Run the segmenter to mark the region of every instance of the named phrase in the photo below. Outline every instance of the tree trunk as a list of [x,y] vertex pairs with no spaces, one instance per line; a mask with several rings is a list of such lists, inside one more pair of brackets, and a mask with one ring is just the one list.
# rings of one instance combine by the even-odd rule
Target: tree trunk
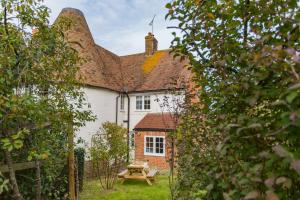
[[79,181],[78,166],[78,161],[77,156],[75,159],[76,163],[75,167],[76,181],[75,180],[76,184],[76,200],[80,199],[79,198]]
[[172,136],[171,141],[171,148],[169,164],[170,165],[169,180],[169,186],[170,188],[171,200],[175,199],[174,198],[174,163],[175,151],[174,140],[174,136]]
[[13,168],[13,161],[11,155],[11,153],[7,150],[3,150],[5,151],[5,155],[8,168],[9,172],[9,176],[10,184],[12,185],[13,193],[13,199],[16,200],[23,200],[23,198],[19,190],[19,189],[16,178],[15,172]]
[[41,184],[41,175],[40,162],[37,158],[35,164],[36,162],[36,200],[41,200],[42,185]]
[[74,134],[73,133],[73,129],[72,124],[68,132],[68,155],[69,175],[69,199],[72,200],[76,200],[75,197],[75,179],[74,174],[75,176],[74,169],[74,147],[73,138]]

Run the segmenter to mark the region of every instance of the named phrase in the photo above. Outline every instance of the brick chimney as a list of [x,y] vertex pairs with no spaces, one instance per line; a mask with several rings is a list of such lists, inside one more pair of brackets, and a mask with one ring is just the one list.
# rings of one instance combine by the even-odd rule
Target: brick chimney
[[153,34],[149,32],[147,36],[145,38],[145,52],[146,56],[150,56],[154,54],[157,50],[157,47],[158,43],[156,39]]

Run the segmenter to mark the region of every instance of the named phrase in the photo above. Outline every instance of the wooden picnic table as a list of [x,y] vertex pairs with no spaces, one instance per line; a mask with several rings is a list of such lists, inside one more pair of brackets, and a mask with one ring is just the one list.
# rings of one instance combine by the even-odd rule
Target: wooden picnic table
[[142,164],[140,163],[134,163],[129,165],[128,165],[126,170],[122,171],[119,175],[118,173],[118,177],[123,179],[123,182],[128,179],[141,180],[146,180],[146,181],[149,185],[153,185],[152,184],[151,180],[155,180],[154,179],[155,174],[156,176],[157,170],[150,170],[149,172],[149,168],[147,164],[147,163]]

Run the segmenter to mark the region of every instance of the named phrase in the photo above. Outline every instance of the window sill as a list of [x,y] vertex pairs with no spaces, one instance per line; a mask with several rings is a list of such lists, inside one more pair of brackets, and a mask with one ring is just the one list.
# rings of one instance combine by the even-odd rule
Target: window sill
[[135,110],[135,112],[151,112],[151,110]]
[[161,157],[165,157],[165,154],[161,154],[149,153],[144,152],[145,157],[146,156],[150,156]]

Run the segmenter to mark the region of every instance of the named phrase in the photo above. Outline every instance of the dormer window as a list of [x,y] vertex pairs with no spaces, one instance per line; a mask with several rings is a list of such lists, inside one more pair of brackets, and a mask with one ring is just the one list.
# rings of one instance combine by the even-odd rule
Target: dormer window
[[136,96],[136,110],[150,110],[151,108],[151,100],[150,96]]

